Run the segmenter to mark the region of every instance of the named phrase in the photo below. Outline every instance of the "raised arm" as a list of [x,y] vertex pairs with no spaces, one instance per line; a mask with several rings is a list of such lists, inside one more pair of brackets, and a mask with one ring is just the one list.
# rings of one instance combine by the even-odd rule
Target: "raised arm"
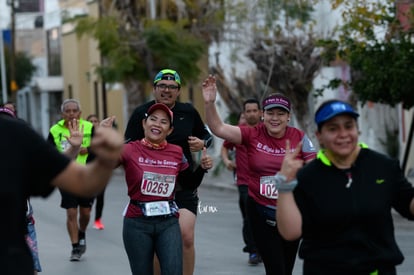
[[295,240],[301,237],[302,233],[302,216],[294,198],[293,191],[296,185],[296,174],[303,164],[304,161],[296,158],[301,149],[302,144],[300,142],[293,153],[290,150],[290,142],[286,141],[286,153],[282,163],[281,170],[276,175],[276,184],[278,189],[278,193],[276,217],[278,229],[281,235],[287,240]]
[[86,165],[82,165],[78,164],[73,161],[59,174],[53,179],[52,184],[58,187],[78,195],[90,197],[95,195],[102,191],[108,182],[112,174],[113,168],[116,167],[119,161],[123,146],[123,137],[116,131],[110,128],[98,127],[92,140],[91,147],[97,157],[94,160]]
[[206,122],[213,134],[219,137],[235,144],[240,144],[242,140],[241,137],[241,131],[239,127],[228,124],[223,123],[217,111],[215,104],[216,97],[217,93],[216,80],[214,76],[210,75],[202,84],[202,90],[205,106]]

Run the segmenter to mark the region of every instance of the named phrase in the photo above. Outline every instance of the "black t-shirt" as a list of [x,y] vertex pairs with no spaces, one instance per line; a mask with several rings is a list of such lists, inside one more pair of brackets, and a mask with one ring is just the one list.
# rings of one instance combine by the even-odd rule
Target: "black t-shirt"
[[0,189],[0,207],[2,214],[2,226],[0,226],[0,265],[2,268],[2,274],[33,274],[33,264],[30,252],[26,244],[24,236],[27,232],[26,223],[26,199],[31,196],[41,196],[45,197],[51,194],[54,188],[50,183],[54,177],[67,167],[70,160],[55,150],[53,146],[49,145],[45,140],[25,123],[12,118],[7,118],[0,116],[0,143],[2,155],[0,159],[1,188]]
[[304,166],[297,174],[298,184],[294,192],[295,200],[302,215],[302,240],[299,255],[305,262],[329,270],[356,270],[361,271],[392,267],[402,262],[403,256],[395,241],[393,220],[391,210],[393,208],[404,217],[410,220],[414,220],[414,216],[410,211],[410,204],[414,196],[414,189],[404,176],[398,161],[372,150],[362,148],[352,167],[346,170],[339,169],[333,165],[326,165],[320,159],[316,159]]

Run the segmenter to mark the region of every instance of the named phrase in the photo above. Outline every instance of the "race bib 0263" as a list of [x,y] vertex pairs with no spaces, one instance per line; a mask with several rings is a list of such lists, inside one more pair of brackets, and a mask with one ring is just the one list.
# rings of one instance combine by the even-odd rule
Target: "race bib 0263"
[[170,197],[175,188],[176,176],[174,175],[167,175],[149,172],[144,172],[143,178],[141,184],[141,193],[145,195],[157,196],[162,197]]

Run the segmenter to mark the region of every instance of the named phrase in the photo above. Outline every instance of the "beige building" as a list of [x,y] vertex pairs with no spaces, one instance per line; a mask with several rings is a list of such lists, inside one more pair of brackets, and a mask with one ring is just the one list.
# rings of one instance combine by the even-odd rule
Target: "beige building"
[[[101,64],[101,57],[97,47],[97,42],[94,40],[85,36],[80,39],[74,31],[74,25],[71,23],[62,24],[62,52],[61,56],[62,60],[63,92],[63,98],[75,98],[81,101],[82,109],[82,116],[84,118],[93,113],[98,115],[102,120],[105,116],[114,115],[117,117],[117,122],[119,129],[124,129],[125,122],[124,107],[124,93],[121,87],[117,89],[118,85],[113,85],[103,84],[95,73],[95,67]],[[99,15],[97,2],[89,2],[87,8],[90,16],[98,17]]]

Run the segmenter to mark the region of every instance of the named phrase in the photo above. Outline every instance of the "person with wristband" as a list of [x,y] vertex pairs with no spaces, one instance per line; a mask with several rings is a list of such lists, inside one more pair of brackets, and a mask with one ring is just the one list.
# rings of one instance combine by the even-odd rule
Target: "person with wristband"
[[207,123],[213,134],[235,144],[243,144],[247,150],[250,171],[248,184],[247,217],[250,222],[253,237],[264,264],[267,274],[287,275],[292,273],[296,256],[299,240],[291,242],[283,240],[277,229],[275,219],[275,212],[277,212],[278,192],[274,185],[274,174],[279,171],[285,152],[285,140],[290,140],[293,145],[301,144],[299,158],[306,162],[311,161],[316,155],[316,151],[312,143],[304,132],[288,125],[290,119],[291,103],[288,97],[281,94],[271,94],[262,101],[263,117],[263,122],[253,127],[245,126],[235,126],[223,123],[219,116],[214,103],[217,95],[216,78],[210,75],[202,84],[202,89],[205,105]]
[[321,104],[315,114],[315,122],[317,126],[316,136],[321,148],[316,159],[297,171],[302,165],[295,160],[297,152],[286,155],[281,171],[276,175],[275,180],[279,193],[277,217],[277,225],[282,236],[288,240],[302,239],[298,255],[304,260],[303,275],[324,275],[331,274],[342,275],[355,274],[378,275],[396,275],[396,265],[401,264],[404,258],[395,241],[392,208],[409,220],[414,221],[414,188],[404,175],[398,160],[394,159],[370,149],[364,144],[358,142],[359,131],[357,121],[359,115],[349,103],[338,100],[328,100]]
[[[181,91],[181,79],[179,75],[175,70],[169,69],[163,69],[156,74],[153,81],[153,92],[154,99],[139,106],[134,110],[128,122],[125,132],[125,141],[129,142],[142,139],[144,136],[144,132],[141,122],[145,115],[149,107],[157,103],[162,103],[168,106],[174,114],[176,118],[173,123],[173,130],[171,134],[167,136],[167,142],[178,145],[183,149],[184,154],[187,159],[191,170],[195,165],[192,153],[201,152],[204,147],[209,148],[212,142],[212,137],[201,118],[201,116],[192,104],[178,101]],[[198,186],[190,185],[185,182],[178,182],[175,200],[179,208],[180,216],[179,220],[183,243],[183,264],[184,266],[183,275],[191,275],[194,273],[195,261],[195,249],[194,244],[195,228],[197,213],[197,208],[199,203],[198,190]],[[155,274],[159,274],[157,261],[155,257]],[[191,182],[193,179],[187,179]],[[197,183],[201,184],[201,181]]]
[[181,233],[178,221],[179,209],[174,199],[176,187],[179,182],[187,184],[189,188],[194,188],[199,185],[206,171],[213,167],[212,158],[206,154],[206,150],[204,147],[199,166],[193,171],[190,167],[181,147],[167,142],[166,138],[173,130],[173,113],[167,105],[159,103],[150,106],[146,113],[145,118],[141,121],[144,132],[144,138],[126,144],[119,163],[124,167],[130,201],[124,213],[123,238],[125,249],[128,256],[132,274],[153,275],[153,264],[154,252],[158,258],[162,274],[177,275],[183,275],[183,262]]

